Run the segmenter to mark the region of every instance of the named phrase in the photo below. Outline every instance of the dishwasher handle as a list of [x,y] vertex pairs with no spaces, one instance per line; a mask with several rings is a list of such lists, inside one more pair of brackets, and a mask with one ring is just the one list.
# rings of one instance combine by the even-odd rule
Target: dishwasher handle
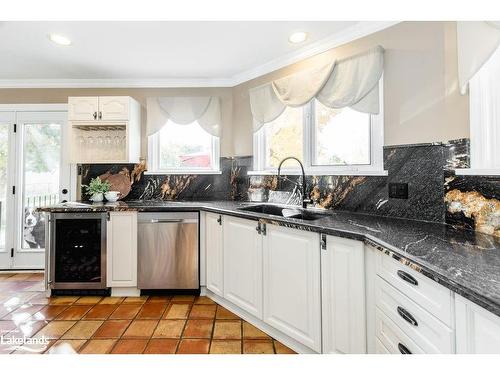
[[153,224],[170,223],[197,223],[197,220],[193,219],[150,219],[148,220],[139,220],[139,223],[149,223]]
[[183,219],[152,219],[148,221],[151,223],[178,223],[183,222]]

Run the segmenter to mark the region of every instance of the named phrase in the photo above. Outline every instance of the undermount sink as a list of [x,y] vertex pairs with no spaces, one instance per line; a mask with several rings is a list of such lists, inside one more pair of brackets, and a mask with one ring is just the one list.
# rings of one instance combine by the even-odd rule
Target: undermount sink
[[239,208],[239,210],[278,216],[288,218],[293,218],[311,221],[319,219],[324,216],[328,215],[328,213],[323,213],[317,212],[313,210],[304,209],[297,207],[284,206],[265,204],[258,205],[243,207]]

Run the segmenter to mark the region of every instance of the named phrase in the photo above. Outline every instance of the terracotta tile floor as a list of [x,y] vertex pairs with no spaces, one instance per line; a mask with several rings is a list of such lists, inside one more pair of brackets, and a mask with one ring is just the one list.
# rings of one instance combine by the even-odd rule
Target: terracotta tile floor
[[[0,354],[25,354],[73,351],[84,354],[122,353],[129,354],[203,354],[207,353],[220,354],[287,354],[295,352],[255,327],[206,297],[180,296],[150,296],[122,298],[114,297],[56,297],[46,298],[43,289],[43,273],[0,273],[0,335],[2,339],[0,346]],[[23,344],[11,343],[13,338],[21,339],[25,336],[33,341]],[[49,342],[42,342],[42,337],[46,338]]]

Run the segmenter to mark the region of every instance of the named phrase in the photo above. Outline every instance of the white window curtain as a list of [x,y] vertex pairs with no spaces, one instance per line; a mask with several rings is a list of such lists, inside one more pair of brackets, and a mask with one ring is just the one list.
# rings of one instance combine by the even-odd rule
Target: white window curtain
[[210,134],[217,137],[221,136],[221,129],[220,122],[221,118],[220,105],[220,97],[152,97],[147,99],[147,135],[149,136],[158,132],[163,126],[167,126],[169,120],[180,125],[187,125],[197,121],[200,126]]
[[500,21],[457,21],[457,28],[458,69],[458,76],[461,94],[466,94],[469,82],[500,45]]
[[350,107],[358,111],[367,113],[378,114],[380,110],[379,105],[379,91],[378,84],[383,72],[383,56],[384,50],[380,45],[372,49],[357,55],[321,66],[302,71],[249,90],[251,110],[254,118],[254,132],[258,131],[264,124],[273,121],[284,111],[287,106],[296,107],[303,105],[315,98],[327,107],[334,108]]

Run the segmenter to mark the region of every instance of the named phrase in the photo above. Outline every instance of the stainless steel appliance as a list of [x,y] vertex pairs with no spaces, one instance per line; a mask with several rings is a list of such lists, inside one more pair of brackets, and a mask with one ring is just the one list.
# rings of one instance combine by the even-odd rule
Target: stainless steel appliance
[[138,288],[142,290],[166,290],[199,291],[200,284],[199,279],[199,214],[195,212],[170,212],[166,213],[138,213]]
[[107,217],[106,213],[76,213],[52,213],[48,215],[48,224],[46,231],[46,237],[48,241],[46,256],[46,279],[47,287],[53,290],[73,290],[88,289],[99,290],[106,289],[106,229]]

